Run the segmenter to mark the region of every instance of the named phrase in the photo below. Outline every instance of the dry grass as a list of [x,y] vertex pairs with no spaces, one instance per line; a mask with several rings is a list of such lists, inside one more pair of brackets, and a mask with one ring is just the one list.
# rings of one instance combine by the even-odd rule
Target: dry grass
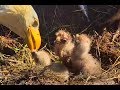
[[[104,31],[101,38],[101,36],[94,35],[92,36],[93,40],[92,48],[91,53],[100,60],[101,60],[102,67],[104,70],[104,71],[99,77],[95,77],[91,76],[87,77],[81,74],[76,76],[71,76],[69,80],[69,81],[62,83],[61,82],[56,80],[54,76],[51,80],[50,78],[43,75],[43,72],[45,68],[40,65],[36,65],[27,46],[20,43],[18,41],[11,38],[7,38],[3,36],[0,36],[0,46],[1,51],[0,54],[0,84],[3,85],[9,84],[12,85],[17,84],[24,85],[22,84],[29,85],[39,84],[48,85],[62,84],[65,85],[100,85],[98,84],[104,85],[109,84],[107,85],[114,84],[119,84],[120,76],[119,77],[120,71],[120,55],[119,41],[117,37],[115,41],[119,44],[115,44],[117,43],[111,41],[112,37],[112,33],[108,32],[109,31]],[[54,52],[52,52],[52,50],[47,49],[46,46],[41,49],[45,49],[50,52],[53,57],[54,57],[53,62],[56,62],[59,61],[54,59],[58,56],[54,56]],[[7,50],[9,53],[9,50],[15,53],[9,55],[4,52],[2,52],[6,50],[6,48],[8,48]]]

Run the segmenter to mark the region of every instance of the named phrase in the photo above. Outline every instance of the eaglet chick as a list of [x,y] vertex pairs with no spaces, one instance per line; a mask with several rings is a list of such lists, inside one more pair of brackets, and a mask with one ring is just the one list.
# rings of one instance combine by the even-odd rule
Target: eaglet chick
[[69,77],[69,71],[68,70],[63,64],[59,63],[52,62],[51,59],[50,55],[47,51],[43,50],[39,50],[41,51],[36,51],[32,53],[34,60],[35,58],[36,63],[40,64],[44,67],[42,71],[42,76],[43,74],[44,81],[42,81],[43,79],[41,81],[41,83],[47,82],[44,84],[56,84],[54,83],[60,84],[65,83],[63,82],[68,81]]
[[50,63],[52,63],[50,54],[46,51],[44,50],[38,50],[40,51],[36,51],[32,52],[33,57],[36,63],[37,64],[41,64],[43,66],[48,66],[52,64]]
[[89,54],[91,43],[91,41],[89,37],[85,34],[80,34],[82,35],[76,34],[75,39],[75,46],[73,50],[72,57],[71,55],[72,69],[76,72],[81,72],[85,75],[99,75],[101,72],[101,66],[100,62],[99,62],[90,54]]
[[60,31],[56,32],[55,36],[56,35],[55,45],[54,50],[56,55],[59,56],[60,60],[62,60],[62,61],[65,65],[69,65],[67,64],[70,63],[71,54],[73,50],[74,46],[74,43],[72,41],[72,37],[70,33],[64,30],[58,30]]

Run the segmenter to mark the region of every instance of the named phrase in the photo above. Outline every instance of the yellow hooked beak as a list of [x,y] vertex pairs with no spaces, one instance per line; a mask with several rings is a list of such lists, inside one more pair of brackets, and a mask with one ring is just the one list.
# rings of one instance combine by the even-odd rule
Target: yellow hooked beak
[[41,38],[39,30],[34,28],[35,27],[30,26],[28,29],[26,40],[28,46],[31,51],[31,52],[36,51],[40,48],[41,42]]

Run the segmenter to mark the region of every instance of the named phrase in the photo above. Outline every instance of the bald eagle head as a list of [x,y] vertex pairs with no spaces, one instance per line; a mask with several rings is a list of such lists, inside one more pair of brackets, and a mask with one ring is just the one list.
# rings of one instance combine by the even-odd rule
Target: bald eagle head
[[12,31],[24,39],[25,39],[26,42],[31,51],[33,51],[38,50],[41,44],[41,38],[39,30],[39,20],[37,15],[35,11],[31,5],[0,5],[0,24],[1,24],[7,27]]

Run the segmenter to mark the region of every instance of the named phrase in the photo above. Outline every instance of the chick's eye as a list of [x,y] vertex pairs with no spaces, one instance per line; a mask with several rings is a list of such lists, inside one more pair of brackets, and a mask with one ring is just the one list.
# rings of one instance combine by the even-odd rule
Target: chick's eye
[[78,46],[79,44],[79,43],[75,41],[75,45]]
[[61,42],[63,43],[67,43],[65,42],[67,41],[62,39]]
[[38,25],[38,20],[35,19],[32,25],[33,27],[37,27]]

